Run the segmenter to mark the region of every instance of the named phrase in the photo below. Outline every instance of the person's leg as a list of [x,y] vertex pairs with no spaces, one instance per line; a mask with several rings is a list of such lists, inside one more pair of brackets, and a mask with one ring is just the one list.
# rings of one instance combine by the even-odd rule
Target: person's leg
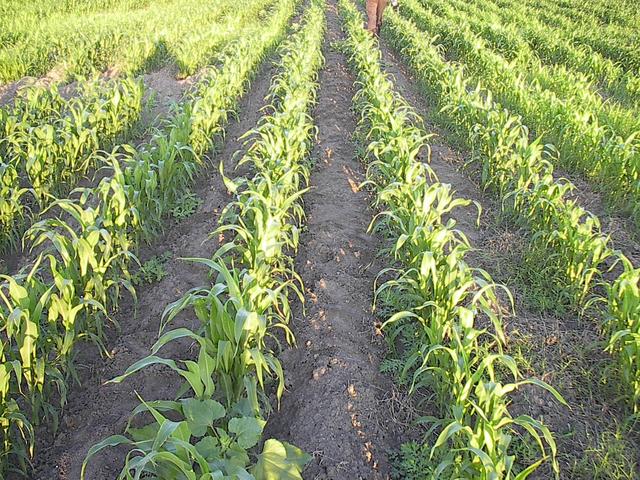
[[377,12],[376,25],[378,33],[382,25],[384,8],[385,9],[386,8],[388,1],[389,0],[377,0]]
[[367,25],[367,30],[374,34],[375,34],[377,30],[378,8],[378,4],[379,0],[366,0],[366,8],[368,20]]

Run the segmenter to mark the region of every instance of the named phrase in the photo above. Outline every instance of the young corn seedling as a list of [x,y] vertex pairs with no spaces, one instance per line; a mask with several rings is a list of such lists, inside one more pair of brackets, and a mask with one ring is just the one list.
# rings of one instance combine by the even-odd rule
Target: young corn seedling
[[33,454],[34,442],[32,425],[38,425],[44,420],[51,422],[56,428],[58,416],[56,408],[49,401],[55,391],[59,396],[60,406],[64,406],[66,399],[66,386],[64,380],[63,365],[57,357],[46,327],[51,320],[47,312],[47,306],[51,298],[54,287],[49,287],[39,278],[41,256],[27,273],[14,276],[0,276],[0,320],[4,339],[2,343],[3,373],[2,407],[8,414],[4,419],[2,442],[4,447],[2,455],[5,460],[11,454],[17,454],[20,467],[25,467],[25,460]]
[[[5,248],[15,243],[15,238],[21,234],[26,217],[38,211],[31,212],[25,202],[24,193],[31,191],[41,209],[49,205],[56,196],[68,194],[75,185],[100,163],[99,149],[108,147],[126,134],[138,119],[142,108],[143,87],[141,82],[127,79],[99,86],[95,83],[84,83],[81,96],[68,101],[62,100],[55,85],[49,91],[36,88],[30,89],[2,119],[5,135],[0,145],[0,151],[5,159],[2,169],[0,187],[3,191],[3,202],[0,223],[0,247]],[[25,177],[28,188],[23,187],[21,177]]]

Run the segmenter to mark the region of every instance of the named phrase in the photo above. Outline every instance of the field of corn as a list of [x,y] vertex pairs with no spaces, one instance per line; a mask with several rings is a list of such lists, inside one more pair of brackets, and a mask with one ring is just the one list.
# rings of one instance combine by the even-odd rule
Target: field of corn
[[386,9],[379,36],[368,33],[363,0],[4,0],[0,5],[0,479],[323,480],[409,480],[640,479],[640,12],[631,0],[406,0]]

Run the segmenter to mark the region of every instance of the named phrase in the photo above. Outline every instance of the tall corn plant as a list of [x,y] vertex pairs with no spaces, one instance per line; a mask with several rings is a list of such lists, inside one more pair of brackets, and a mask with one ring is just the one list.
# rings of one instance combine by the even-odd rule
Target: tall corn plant
[[[362,29],[362,18],[352,3],[346,0],[339,3],[347,35],[345,49],[358,76],[360,89],[354,102],[362,117],[360,124],[368,162],[367,183],[376,193],[375,205],[383,209],[374,220],[375,228],[386,232],[391,240],[390,251],[401,267],[384,269],[379,278],[393,277],[376,288],[376,297],[394,312],[383,324],[385,331],[393,325],[416,329],[415,350],[406,353],[403,375],[411,375],[412,390],[429,388],[434,392],[443,418],[433,418],[432,430],[438,433],[431,449],[431,470],[426,474],[435,478],[524,478],[549,458],[557,472],[555,442],[548,428],[526,414],[513,418],[508,411],[509,393],[527,384],[535,384],[551,392],[562,402],[562,397],[550,386],[536,379],[523,380],[514,359],[503,353],[504,336],[495,286],[486,272],[469,268],[463,258],[470,247],[464,235],[455,229],[455,222],[448,217],[453,210],[471,203],[453,196],[450,186],[439,183],[433,171],[418,159],[427,137],[416,124],[415,114],[393,90],[393,86],[380,69],[380,54],[374,39]],[[515,456],[510,448],[514,428],[525,428],[540,448],[540,458],[517,472]],[[497,370],[507,371],[512,380],[505,382]]]

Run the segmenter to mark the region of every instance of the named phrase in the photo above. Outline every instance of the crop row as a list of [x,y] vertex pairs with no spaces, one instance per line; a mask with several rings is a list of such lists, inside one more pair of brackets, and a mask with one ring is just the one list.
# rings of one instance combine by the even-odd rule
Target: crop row
[[[609,245],[609,238],[602,234],[598,218],[566,197],[574,187],[569,181],[554,181],[553,168],[547,159],[550,154],[538,138],[531,141],[529,131],[518,116],[513,115],[494,101],[492,92],[469,83],[462,67],[445,61],[439,48],[411,22],[391,11],[383,33],[393,46],[402,53],[435,104],[442,109],[438,118],[469,145],[474,154],[474,161],[480,165],[482,184],[498,195],[505,210],[513,213],[531,231],[530,258],[544,259],[543,264],[551,286],[558,292],[560,300],[568,306],[578,306],[600,304],[592,298],[599,280],[609,296],[600,302],[605,305],[603,330],[610,338],[608,349],[617,357],[622,371],[625,397],[634,411],[640,407],[640,334],[638,285],[640,270],[633,268],[631,262]],[[606,259],[616,259],[624,272],[612,283],[605,282],[601,275],[606,268]]]
[[[463,233],[457,230],[451,212],[472,202],[455,197],[449,185],[440,183],[431,168],[420,160],[421,153],[427,146],[428,135],[419,127],[417,115],[393,89],[393,85],[381,71],[379,50],[374,39],[361,29],[362,18],[350,0],[340,0],[347,33],[346,49],[357,73],[359,89],[355,101],[355,108],[361,115],[360,129],[366,146],[367,183],[375,192],[375,206],[382,209],[374,221],[375,229],[385,233],[390,241],[389,253],[399,265],[381,271],[378,277],[384,281],[376,290],[377,302],[383,307],[386,320],[381,327],[389,332],[392,346],[403,335],[409,346],[403,353],[402,376],[411,376],[412,389],[429,388],[443,417],[430,417],[431,431],[438,434],[427,453],[431,462],[431,471],[422,473],[428,478],[523,478],[550,457],[556,472],[555,442],[548,428],[528,415],[512,417],[508,409],[510,393],[527,384],[535,384],[553,393],[560,401],[564,401],[552,387],[536,379],[522,379],[515,360],[502,351],[505,343],[497,291],[500,287],[494,284],[488,274],[468,266],[465,257],[471,246]],[[522,466],[523,458],[516,459],[511,442],[515,427],[524,428],[540,448],[540,457],[529,466]]]
[[[439,10],[441,6],[447,5],[452,7],[462,14],[466,14],[466,19],[475,33],[483,37],[495,49],[510,59],[518,55],[529,57],[532,51],[542,61],[565,66],[575,72],[580,72],[596,83],[607,93],[625,104],[637,105],[640,98],[640,75],[632,70],[628,71],[615,62],[594,51],[585,45],[575,44],[558,35],[553,28],[519,8],[502,8],[487,0],[481,0],[474,2],[463,2],[459,0],[447,0],[446,3],[434,3],[431,8]],[[601,30],[593,30],[594,35],[601,34]]]
[[139,241],[161,231],[164,217],[187,190],[213,143],[214,138],[222,133],[227,117],[262,59],[282,35],[294,8],[293,1],[283,1],[273,7],[269,23],[232,44],[221,59],[221,67],[206,69],[187,102],[176,108],[172,119],[147,144],[135,149],[129,146],[114,150],[106,161],[109,166],[107,174],[95,188],[77,189],[72,199],[58,200],[52,205],[61,215],[36,222],[25,234],[33,248],[43,244],[44,249],[34,264],[17,275],[0,277],[0,330],[2,337],[0,348],[0,431],[2,471],[13,470],[25,471],[34,449],[34,426],[46,422],[56,423],[59,410],[66,402],[68,380],[76,377],[73,361],[74,347],[79,341],[90,340],[102,348],[105,321],[111,320],[108,313],[118,304],[122,288],[136,294],[130,282],[129,265],[137,261],[132,250]]
[[437,34],[439,43],[445,46],[448,56],[452,53],[464,63],[469,77],[482,82],[491,92],[497,102],[514,113],[521,114],[534,135],[540,135],[546,143],[553,143],[558,150],[558,154],[549,159],[570,170],[577,170],[594,180],[614,206],[630,211],[636,222],[640,224],[640,191],[638,186],[640,179],[640,124],[632,112],[606,106],[597,94],[589,90],[588,86],[557,69],[553,72],[539,64],[523,75],[517,61],[508,62],[502,57],[484,46],[482,41],[469,30],[460,27],[461,18],[446,20],[436,16],[413,0],[406,4],[403,15],[410,19],[433,39]]
[[[603,123],[610,125],[623,136],[627,136],[640,128],[637,118],[637,109],[630,105],[623,106],[602,97],[598,90],[602,87],[594,82],[592,76],[584,75],[569,68],[565,68],[555,65],[545,65],[538,57],[536,51],[531,48],[512,30],[508,30],[509,40],[521,41],[513,45],[507,56],[492,49],[491,41],[487,41],[477,30],[484,32],[491,30],[492,17],[486,14],[476,14],[479,9],[467,4],[460,5],[459,0],[445,0],[432,6],[428,1],[416,0],[413,5],[420,5],[417,9],[424,22],[428,23],[431,29],[444,35],[448,33],[454,34],[450,24],[462,26],[462,32],[456,32],[453,39],[442,39],[443,45],[451,49],[452,53],[462,61],[467,61],[472,67],[477,61],[477,57],[485,57],[496,69],[498,64],[509,64],[513,69],[517,70],[528,84],[539,84],[541,88],[552,91],[564,100],[568,100],[570,105],[576,105],[593,110],[593,116],[597,116]],[[477,52],[475,56],[471,55],[473,51]]]
[[[305,216],[300,199],[307,190],[310,166],[307,158],[313,146],[315,130],[307,112],[315,102],[317,73],[323,61],[321,49],[324,32],[323,0],[314,0],[306,11],[303,26],[283,44],[279,73],[273,78],[268,99],[272,111],[260,120],[256,129],[250,132],[249,148],[239,164],[250,163],[255,172],[253,178],[223,179],[235,198],[224,210],[219,228],[210,235],[225,239],[211,259],[186,259],[208,267],[214,285],[192,289],[165,309],[162,322],[163,333],[153,347],[151,355],[133,364],[116,382],[153,365],[166,365],[185,380],[174,400],[143,401],[134,411],[131,420],[144,414],[152,421],[142,428],[127,427],[126,434],[109,437],[90,450],[87,460],[107,446],[126,445],[130,450],[119,478],[138,478],[142,475],[152,475],[157,478],[196,479],[204,478],[301,479],[301,471],[309,457],[292,445],[269,438],[253,462],[248,454],[260,442],[265,422],[263,413],[271,408],[265,390],[273,380],[278,402],[284,391],[283,369],[269,341],[280,329],[289,345],[295,340],[288,326],[291,314],[289,298],[292,294],[302,300],[302,283],[294,270],[292,256],[297,250],[300,227]],[[186,338],[197,347],[197,360],[177,360],[158,356],[163,346]],[[167,330],[177,314],[186,310],[197,319],[194,330],[185,327]]]
[[555,14],[541,2],[525,5],[516,3],[511,0],[496,0],[495,2],[499,7],[507,9],[516,8],[529,17],[536,16],[544,23],[550,25],[559,36],[572,43],[584,45],[619,64],[626,70],[637,72],[640,68],[640,52],[637,47],[638,32],[635,26],[627,27],[611,24],[602,25],[598,22],[594,22],[590,25],[584,23],[584,17],[580,22],[569,16]]
[[143,82],[127,79],[117,81],[101,82],[86,82],[80,96],[64,101],[55,85],[49,89],[34,87],[17,99],[13,107],[5,111],[0,110],[0,251],[14,245],[27,225],[58,196],[68,194],[80,180],[99,165],[102,156],[101,150],[107,149],[126,136],[140,118],[144,92]]
[[[126,79],[115,81],[94,81],[81,83],[83,95],[65,101],[59,94],[57,85],[47,88],[37,87],[29,88],[18,97],[12,108],[0,112],[0,178],[0,251],[14,246],[26,227],[57,197],[65,196],[89,173],[101,166],[107,156],[104,152],[122,141],[140,117],[144,92],[142,82]],[[264,3],[254,2],[252,7],[233,17],[231,37],[226,30],[211,29],[220,35],[219,47],[222,48],[251,31],[264,17],[271,2]],[[204,46],[196,42],[192,44],[200,53],[190,57],[194,59],[211,59],[212,51],[203,56]],[[189,68],[199,66],[198,61]]]
[[525,3],[534,8],[544,9],[583,24],[587,24],[591,27],[597,27],[605,24],[633,29],[640,18],[637,11],[630,2],[620,1],[596,0],[590,3],[589,9],[584,9],[584,4],[577,0],[566,0],[562,2],[558,2],[551,0],[530,0]]
[[0,25],[0,31],[14,32],[19,37],[0,49],[0,83],[10,82],[26,76],[42,76],[53,71],[64,78],[109,69],[125,73],[136,74],[173,61],[177,65],[181,78],[193,74],[198,68],[204,66],[224,44],[242,34],[242,27],[252,19],[256,20],[260,12],[272,5],[273,1],[240,0],[240,3],[227,0],[212,3],[201,0],[164,1],[152,7],[123,4],[112,10],[85,13],[67,12],[53,15],[36,23],[37,27],[32,29],[34,22],[26,20],[24,25],[15,25],[13,17],[0,18],[7,26]]

